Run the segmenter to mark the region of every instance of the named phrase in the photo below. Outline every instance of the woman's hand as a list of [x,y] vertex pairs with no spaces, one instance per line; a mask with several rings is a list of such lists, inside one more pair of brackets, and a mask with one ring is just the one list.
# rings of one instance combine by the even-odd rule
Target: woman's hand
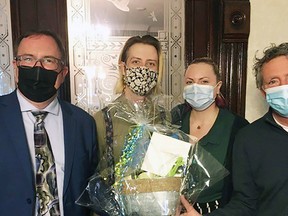
[[181,195],[180,200],[182,204],[186,210],[186,212],[182,214],[180,214],[180,208],[179,210],[176,214],[176,216],[203,216],[197,212],[193,207],[185,198],[183,195]]

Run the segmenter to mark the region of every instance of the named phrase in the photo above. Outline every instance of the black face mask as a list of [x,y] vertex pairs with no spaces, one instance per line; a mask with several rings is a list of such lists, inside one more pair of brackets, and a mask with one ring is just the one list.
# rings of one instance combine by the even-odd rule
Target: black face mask
[[37,66],[38,67],[28,68],[18,67],[19,70],[18,75],[18,88],[24,96],[31,100],[31,101],[38,102],[43,102],[49,99],[55,95],[57,91],[58,90],[54,87],[58,74],[56,71],[44,69],[44,68]]

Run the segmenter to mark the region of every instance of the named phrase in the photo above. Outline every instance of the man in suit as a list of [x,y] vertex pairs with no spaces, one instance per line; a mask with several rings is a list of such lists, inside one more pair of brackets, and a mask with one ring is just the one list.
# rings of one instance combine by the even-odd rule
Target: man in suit
[[[68,68],[65,64],[65,52],[60,40],[52,31],[34,31],[21,36],[15,47],[15,58],[13,62],[15,70],[15,80],[18,88],[10,94],[0,97],[0,171],[1,175],[0,182],[0,216],[34,216],[38,215],[53,216],[59,215],[63,216],[81,216],[90,215],[89,209],[75,204],[75,202],[87,185],[88,179],[94,172],[97,161],[97,142],[95,121],[88,113],[73,105],[57,98],[57,91],[68,73]],[[35,128],[34,130],[35,117],[32,112],[44,111],[48,113],[44,119],[44,123],[53,157],[53,166],[56,177],[49,181],[55,182],[53,190],[57,197],[48,205],[44,206],[44,198],[39,196],[38,174],[35,167],[44,168],[45,157],[37,161],[38,153],[35,154],[34,138]],[[58,210],[54,209],[56,202]],[[53,185],[47,180],[49,186]],[[45,208],[46,212],[40,212]]]

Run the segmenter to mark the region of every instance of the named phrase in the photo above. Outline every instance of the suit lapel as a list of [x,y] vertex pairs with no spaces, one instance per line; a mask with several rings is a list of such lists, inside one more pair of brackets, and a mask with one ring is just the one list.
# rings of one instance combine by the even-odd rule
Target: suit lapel
[[69,182],[72,170],[73,161],[74,157],[75,145],[75,136],[77,132],[76,129],[76,123],[73,117],[72,118],[72,113],[70,109],[63,103],[60,103],[61,105],[63,117],[64,131],[64,138],[65,158],[65,172],[64,179],[63,194],[65,195]]
[[25,130],[22,116],[19,103],[15,92],[8,96],[7,95],[7,100],[4,101],[3,106],[1,110],[1,119],[3,119],[2,124],[5,124],[8,132],[7,137],[9,137],[11,141],[11,147],[14,148],[15,153],[15,160],[19,165],[20,163],[30,183],[32,178],[34,182],[34,176],[28,144]]

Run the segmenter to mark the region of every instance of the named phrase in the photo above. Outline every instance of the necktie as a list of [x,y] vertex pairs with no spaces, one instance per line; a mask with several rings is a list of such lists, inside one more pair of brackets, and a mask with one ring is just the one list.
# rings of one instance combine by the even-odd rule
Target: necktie
[[44,124],[44,120],[48,113],[46,112],[32,112],[36,120],[34,127],[34,143],[35,147],[36,169],[36,206],[37,216],[48,215],[52,216],[56,216],[60,215],[56,175],[56,169],[54,161],[54,158],[50,144],[49,138],[45,129]]

